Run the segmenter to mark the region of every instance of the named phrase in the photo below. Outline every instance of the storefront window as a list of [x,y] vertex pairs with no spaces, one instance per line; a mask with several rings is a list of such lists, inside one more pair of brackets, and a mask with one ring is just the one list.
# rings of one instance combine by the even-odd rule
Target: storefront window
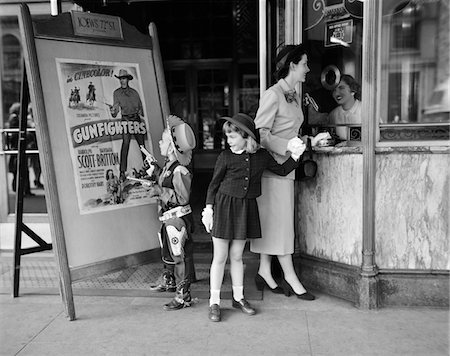
[[[2,102],[1,145],[0,150],[2,154],[0,157],[4,160],[5,173],[2,179],[5,183],[0,186],[7,191],[7,214],[15,213],[16,196],[17,168],[18,131],[20,119],[19,115],[21,83],[22,79],[23,63],[18,20],[15,16],[0,17],[1,57],[1,90]],[[24,181],[24,213],[46,213],[44,188],[41,175],[41,167],[39,159],[33,112],[30,104],[27,113],[27,163],[26,175]]]
[[[244,0],[232,2],[220,2],[210,0],[202,2],[186,2],[181,8],[179,4],[159,4],[155,2],[149,6],[155,10],[152,14],[161,12],[161,16],[155,16],[154,20],[157,26],[164,61],[165,75],[171,111],[190,123],[196,132],[198,141],[195,153],[203,154],[207,151],[219,152],[226,147],[226,141],[222,131],[223,116],[231,116],[237,112],[245,112],[254,118],[258,106],[259,98],[259,84],[257,58],[257,45],[258,3],[251,0]],[[185,31],[173,31],[173,26],[184,24]],[[177,52],[179,46],[173,43],[181,43],[181,53]],[[170,16],[165,16],[164,9],[169,10]]]
[[395,1],[382,1],[382,15],[381,88],[380,125],[380,141],[404,141],[443,140],[449,138],[450,107],[449,36],[449,19],[448,2],[444,0],[418,0],[412,1],[399,0]]

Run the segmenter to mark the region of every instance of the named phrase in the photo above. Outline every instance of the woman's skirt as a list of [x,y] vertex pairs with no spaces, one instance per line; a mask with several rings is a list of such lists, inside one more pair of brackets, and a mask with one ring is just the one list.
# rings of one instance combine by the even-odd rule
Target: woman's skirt
[[263,177],[261,182],[262,188],[262,194],[257,200],[260,215],[262,238],[260,239],[251,241],[250,250],[255,253],[274,255],[280,255],[293,254],[294,250],[294,240],[295,236],[294,229],[294,180],[275,177]]
[[217,192],[216,197],[213,215],[213,220],[212,237],[234,240],[256,239],[261,237],[261,232],[259,214],[256,199],[243,199],[230,196]]

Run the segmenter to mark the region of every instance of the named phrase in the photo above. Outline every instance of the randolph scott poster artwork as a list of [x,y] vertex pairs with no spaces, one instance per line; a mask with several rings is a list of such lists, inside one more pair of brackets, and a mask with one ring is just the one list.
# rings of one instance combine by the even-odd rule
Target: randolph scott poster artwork
[[155,201],[138,182],[127,179],[127,177],[140,177],[144,174],[143,167],[144,156],[138,147],[142,146],[152,153],[151,138],[149,132],[149,113],[145,107],[139,65],[135,63],[120,63],[56,58],[56,62],[72,163],[80,213],[84,214],[145,204]]

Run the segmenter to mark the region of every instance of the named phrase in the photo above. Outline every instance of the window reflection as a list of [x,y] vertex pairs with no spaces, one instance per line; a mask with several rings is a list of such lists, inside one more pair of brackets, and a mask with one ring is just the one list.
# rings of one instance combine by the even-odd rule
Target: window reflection
[[[3,105],[1,115],[2,119],[0,127],[3,131],[2,136],[3,147],[0,148],[5,154],[0,156],[5,160],[4,167],[6,167],[6,184],[1,188],[7,190],[8,202],[8,214],[14,213],[16,201],[17,165],[17,153],[19,136],[18,131],[20,118],[19,113],[23,61],[18,21],[16,16],[0,16],[1,51],[0,55],[1,91]],[[44,187],[41,175],[41,166],[38,154],[34,118],[31,106],[29,104],[27,115],[27,143],[26,148],[28,153],[26,161],[26,167],[24,181],[24,213],[46,213]]]
[[392,27],[392,34],[391,41],[393,50],[398,49],[419,49],[419,41],[421,13],[421,6],[413,3],[403,2],[394,9]]
[[390,41],[382,41],[385,45],[382,55],[382,74],[381,107],[381,119],[383,123],[398,124],[448,123],[450,115],[449,84],[449,25],[448,4],[445,0],[423,1],[383,1],[383,23],[382,28],[383,38]]

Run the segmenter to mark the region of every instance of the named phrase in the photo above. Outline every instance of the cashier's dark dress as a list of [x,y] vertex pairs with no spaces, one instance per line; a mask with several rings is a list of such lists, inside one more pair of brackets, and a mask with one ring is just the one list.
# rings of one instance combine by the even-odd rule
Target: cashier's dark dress
[[213,221],[212,236],[218,238],[243,240],[248,239],[261,238],[261,231],[258,208],[256,198],[261,195],[261,178],[265,168],[279,175],[285,176],[298,165],[291,157],[282,164],[278,164],[272,156],[264,149],[260,149],[255,153],[251,154],[244,152],[240,154],[234,153],[229,150],[223,151],[218,157],[211,182],[208,188],[206,204],[213,204]]

